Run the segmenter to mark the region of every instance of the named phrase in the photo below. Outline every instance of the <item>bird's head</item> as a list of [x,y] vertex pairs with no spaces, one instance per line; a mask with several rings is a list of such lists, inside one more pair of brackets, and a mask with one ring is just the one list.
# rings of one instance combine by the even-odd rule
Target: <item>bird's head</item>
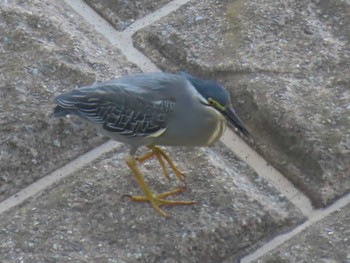
[[200,101],[205,105],[212,107],[218,111],[236,128],[247,137],[252,138],[248,130],[235,112],[232,106],[229,92],[221,85],[215,81],[197,78],[185,72],[180,72],[180,74],[184,76],[196,89],[200,93],[204,99]]

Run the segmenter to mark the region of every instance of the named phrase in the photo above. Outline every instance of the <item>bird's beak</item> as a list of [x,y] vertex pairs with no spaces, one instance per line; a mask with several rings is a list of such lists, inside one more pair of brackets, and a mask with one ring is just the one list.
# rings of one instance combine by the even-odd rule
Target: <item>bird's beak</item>
[[241,132],[248,138],[252,138],[248,130],[245,126],[241,120],[235,112],[233,108],[229,107],[227,107],[223,113],[227,120],[236,128]]

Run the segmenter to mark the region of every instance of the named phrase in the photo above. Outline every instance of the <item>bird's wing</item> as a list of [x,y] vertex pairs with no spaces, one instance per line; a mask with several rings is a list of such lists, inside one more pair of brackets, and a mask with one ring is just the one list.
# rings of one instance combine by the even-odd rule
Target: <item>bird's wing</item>
[[190,82],[183,76],[178,74],[159,72],[152,72],[150,73],[142,73],[124,76],[122,77],[105,82],[105,84],[117,85],[120,83],[124,83],[132,86],[132,92],[136,94],[140,94],[144,99],[153,101],[158,100],[174,100],[179,97],[188,96]]
[[150,136],[161,133],[166,129],[169,116],[174,109],[175,101],[156,98],[157,99],[150,99],[149,90],[136,86],[124,83],[115,82],[113,83],[103,83],[88,87],[73,90],[58,96],[54,99],[57,105],[54,111],[54,116],[62,116],[68,114],[75,114],[89,121],[102,126],[106,131],[115,132],[126,137],[139,137]]

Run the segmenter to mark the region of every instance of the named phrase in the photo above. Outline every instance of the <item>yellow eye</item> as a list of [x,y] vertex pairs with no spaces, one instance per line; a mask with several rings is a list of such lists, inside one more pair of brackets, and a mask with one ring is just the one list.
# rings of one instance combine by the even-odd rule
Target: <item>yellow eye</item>
[[208,98],[208,101],[210,105],[217,109],[221,111],[225,111],[225,107],[223,106],[219,103],[213,99],[212,98]]
[[208,101],[210,105],[214,106],[215,105],[215,101],[213,99],[209,98],[208,97]]

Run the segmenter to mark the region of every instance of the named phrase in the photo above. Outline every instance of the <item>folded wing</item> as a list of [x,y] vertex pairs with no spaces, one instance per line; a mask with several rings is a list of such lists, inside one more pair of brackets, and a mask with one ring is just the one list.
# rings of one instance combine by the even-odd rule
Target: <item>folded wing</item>
[[124,83],[115,82],[103,83],[88,87],[73,90],[58,96],[55,99],[56,106],[54,110],[54,116],[59,117],[69,114],[74,114],[97,125],[102,127],[110,132],[114,132],[126,137],[137,137],[150,136],[163,130],[166,129],[169,117],[173,111],[175,103],[174,101],[156,98],[151,100],[150,90],[144,89]]

